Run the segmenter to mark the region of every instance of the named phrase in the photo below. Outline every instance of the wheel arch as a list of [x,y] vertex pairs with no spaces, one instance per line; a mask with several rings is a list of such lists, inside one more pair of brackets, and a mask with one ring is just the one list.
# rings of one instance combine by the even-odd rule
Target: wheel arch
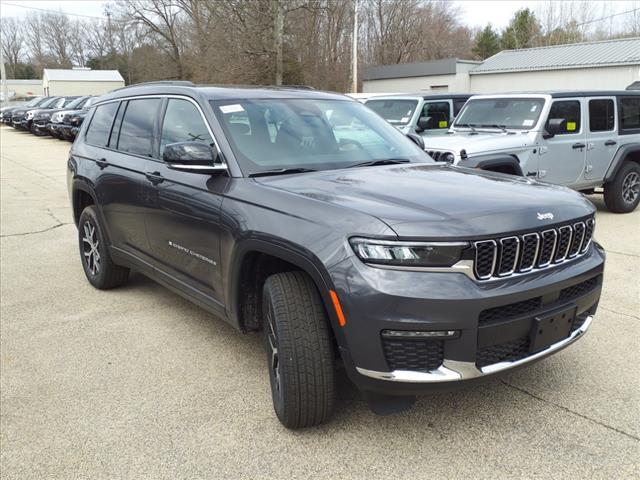
[[96,195],[90,187],[80,180],[75,180],[72,189],[72,200],[73,216],[76,226],[78,226],[81,213],[89,205],[97,205]]
[[627,161],[632,161],[640,164],[640,142],[635,142],[620,146],[616,152],[604,178],[602,183],[607,183],[614,179],[623,163]]
[[461,160],[457,165],[464,167],[484,170],[521,176],[524,176],[518,157],[514,154],[490,154],[486,155],[482,155]]

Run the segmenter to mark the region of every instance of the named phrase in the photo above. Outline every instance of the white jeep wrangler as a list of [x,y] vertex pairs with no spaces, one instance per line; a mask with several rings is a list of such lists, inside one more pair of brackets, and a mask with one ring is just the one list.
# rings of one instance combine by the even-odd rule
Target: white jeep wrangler
[[435,160],[449,162],[457,165],[531,177],[550,183],[564,185],[587,194],[603,187],[605,204],[612,212],[625,213],[633,211],[640,201],[640,92],[626,91],[604,91],[600,92],[576,92],[528,93],[493,95],[475,95],[468,100],[446,135],[425,138],[425,149]]

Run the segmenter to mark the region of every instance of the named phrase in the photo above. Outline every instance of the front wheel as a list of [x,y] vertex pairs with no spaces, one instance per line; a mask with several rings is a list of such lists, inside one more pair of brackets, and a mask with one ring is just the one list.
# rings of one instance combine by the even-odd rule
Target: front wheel
[[107,289],[114,288],[123,284],[127,281],[129,274],[129,269],[115,264],[112,260],[105,240],[105,236],[98,218],[96,210],[93,206],[88,206],[82,212],[79,220],[78,229],[79,248],[83,268],[88,281],[95,287],[99,289]]
[[611,211],[617,213],[628,213],[634,210],[640,202],[640,165],[632,161],[625,161],[620,168],[613,180],[604,186],[604,198],[607,208]]
[[268,367],[274,407],[277,417],[286,428],[301,428],[321,424],[329,418],[333,410],[335,387],[334,354],[331,335],[319,293],[310,278],[304,272],[286,272],[270,276],[265,283],[263,294],[263,327],[267,352]]

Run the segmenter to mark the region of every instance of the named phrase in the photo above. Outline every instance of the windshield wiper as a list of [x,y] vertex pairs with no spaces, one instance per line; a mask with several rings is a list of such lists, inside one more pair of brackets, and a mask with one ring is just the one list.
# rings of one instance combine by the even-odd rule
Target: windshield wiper
[[296,167],[294,168],[284,168],[264,171],[251,173],[248,177],[254,177],[265,176],[278,175],[300,173],[314,172],[318,170],[300,167]]
[[504,132],[506,133],[507,131],[506,126],[497,124],[481,124],[483,125],[479,125],[479,127],[484,128],[496,128],[500,129]]
[[387,159],[376,160],[358,163],[351,165],[345,168],[364,167],[369,166],[390,165],[395,164],[410,163],[410,160],[401,158],[396,159],[392,158]]
[[476,132],[475,128],[474,127],[478,125],[474,124],[466,123],[462,123],[460,124],[456,124],[455,127],[465,127],[471,129],[472,132]]

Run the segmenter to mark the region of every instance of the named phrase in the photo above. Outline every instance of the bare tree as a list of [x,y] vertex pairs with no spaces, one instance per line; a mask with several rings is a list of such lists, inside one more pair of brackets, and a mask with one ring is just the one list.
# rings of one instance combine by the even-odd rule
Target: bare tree
[[23,32],[20,23],[14,18],[3,19],[0,30],[2,47],[7,66],[7,73],[10,78],[17,78],[17,68],[18,64],[22,59],[24,48]]
[[54,61],[58,66],[69,69],[72,65],[70,47],[71,36],[73,27],[69,17],[63,14],[46,13],[41,15],[41,23],[43,42]]

